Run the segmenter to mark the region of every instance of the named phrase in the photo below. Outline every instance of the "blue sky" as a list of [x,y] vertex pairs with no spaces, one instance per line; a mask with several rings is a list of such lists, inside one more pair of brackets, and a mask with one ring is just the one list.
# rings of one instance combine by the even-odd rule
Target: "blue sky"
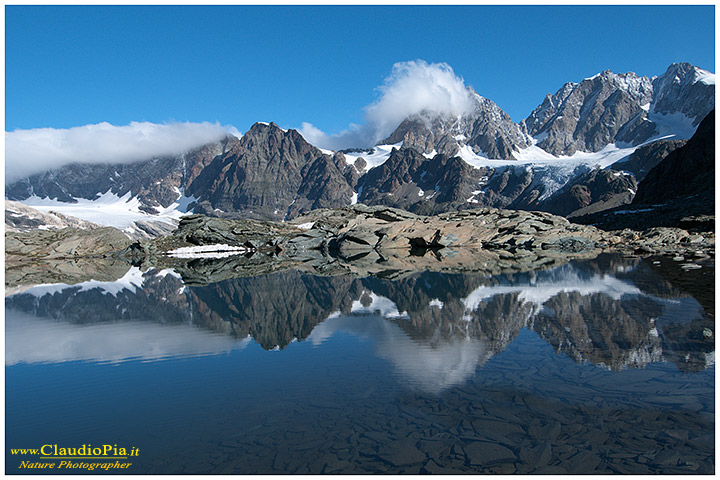
[[378,88],[396,63],[421,59],[430,63],[444,62],[480,94],[498,103],[517,123],[535,108],[547,93],[553,93],[567,81],[579,81],[605,69],[649,75],[661,75],[671,62],[686,61],[715,72],[714,6],[477,6],[454,7],[412,6],[261,6],[181,7],[159,6],[6,6],[6,131],[44,127],[65,128],[103,122],[124,126],[131,122],[218,122],[245,131],[256,121],[273,121],[284,127],[298,128],[306,121],[329,134],[364,121],[364,108],[378,98]]

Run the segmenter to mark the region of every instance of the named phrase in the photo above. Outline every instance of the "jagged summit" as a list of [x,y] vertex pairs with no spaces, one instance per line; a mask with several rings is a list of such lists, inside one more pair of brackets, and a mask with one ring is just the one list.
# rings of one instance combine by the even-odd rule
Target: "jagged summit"
[[637,145],[661,134],[672,133],[679,138],[688,138],[692,133],[684,124],[695,126],[707,115],[714,105],[714,75],[689,64],[682,63],[671,65],[663,75],[651,78],[638,75],[632,72],[617,74],[607,70],[577,83],[566,83],[553,95],[548,94],[541,105],[534,110],[521,124],[524,130],[535,139],[537,146],[556,156],[571,155],[578,151],[597,152],[609,144]]
[[652,111],[656,114],[666,115],[681,114],[692,120],[692,125],[697,127],[700,123],[714,107],[715,99],[715,75],[692,65],[688,63],[673,63],[668,68],[666,72],[659,77],[653,79],[653,86],[655,95],[652,107]]
[[476,93],[472,88],[468,87],[471,107],[467,113],[461,116],[440,115],[424,112],[406,118],[389,137],[380,143],[385,144],[395,144],[403,141],[403,146],[415,149],[424,154],[439,153],[451,156],[456,155],[462,148],[469,148],[473,153],[500,159],[515,159],[513,151],[528,146],[528,139],[506,113],[494,102]]

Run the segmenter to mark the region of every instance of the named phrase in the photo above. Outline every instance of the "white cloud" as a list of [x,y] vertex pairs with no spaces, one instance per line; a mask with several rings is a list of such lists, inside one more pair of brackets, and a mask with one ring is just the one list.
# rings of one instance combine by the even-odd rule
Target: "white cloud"
[[471,93],[466,87],[462,78],[457,76],[449,65],[442,63],[429,64],[422,60],[395,63],[392,72],[378,89],[380,97],[365,108],[365,123],[361,125],[350,125],[348,129],[336,134],[328,135],[309,123],[303,123],[300,132],[307,141],[322,148],[337,149],[352,147],[370,147],[388,136],[407,117],[419,113],[461,115],[471,110],[473,105]]
[[205,144],[220,140],[229,133],[239,136],[237,129],[207,122],[199,123],[179,123],[157,124],[146,122],[132,122],[126,126],[116,126],[105,122],[66,129],[42,128],[6,132],[5,137],[6,141],[5,150],[6,159],[5,182],[9,183],[31,175],[73,163],[129,163],[159,156],[178,155]]

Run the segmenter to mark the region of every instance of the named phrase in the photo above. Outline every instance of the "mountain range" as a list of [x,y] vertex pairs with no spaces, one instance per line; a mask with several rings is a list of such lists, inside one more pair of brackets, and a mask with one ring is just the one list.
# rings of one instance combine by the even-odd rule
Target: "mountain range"
[[[569,82],[548,96],[521,123],[514,123],[500,107],[467,87],[473,108],[459,117],[423,111],[405,118],[388,137],[372,149],[324,150],[309,144],[297,130],[286,130],[273,123],[256,123],[240,138],[232,136],[174,157],[142,159],[130,164],[74,164],[32,176],[5,186],[7,199],[74,215],[69,207],[101,201],[132,210],[139,219],[168,218],[190,211],[219,217],[288,220],[312,209],[339,207],[355,203],[386,205],[426,214],[484,206],[546,211],[567,216],[585,215],[631,203],[647,177],[662,191],[663,178],[684,168],[652,172],[664,158],[683,146],[714,108],[714,74],[685,63],[672,64],[663,75],[651,77],[605,71],[577,83]],[[712,154],[709,168],[714,169],[714,151],[695,147],[692,155]],[[715,186],[706,183],[696,187],[706,190]],[[685,171],[690,176],[707,172]],[[682,195],[694,195],[696,191],[683,191]]]

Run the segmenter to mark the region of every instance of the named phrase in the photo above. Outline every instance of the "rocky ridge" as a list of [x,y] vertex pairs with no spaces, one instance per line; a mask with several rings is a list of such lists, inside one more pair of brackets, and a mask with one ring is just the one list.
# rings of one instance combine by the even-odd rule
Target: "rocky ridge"
[[[383,164],[368,170],[365,158],[349,163],[342,152],[324,152],[307,143],[296,130],[283,130],[275,124],[257,123],[239,139],[232,136],[174,158],[157,158],[124,165],[71,165],[7,185],[6,194],[10,200],[24,200],[34,195],[72,203],[78,198],[93,199],[106,192],[138,199],[142,210],[154,214],[179,202],[181,210],[221,217],[284,220],[314,209],[343,207],[356,201],[398,207],[424,214],[481,206],[548,211],[558,213],[585,209],[589,198],[599,209],[626,202],[628,184],[618,187],[623,194],[609,202],[606,193],[617,193],[614,184],[587,183],[583,178],[572,197],[577,208],[571,209],[566,200],[546,201],[555,191],[588,173],[588,166],[565,172],[563,168],[512,166],[472,168],[463,158],[476,155],[513,160],[519,150],[533,146],[554,155],[568,155],[577,151],[595,152],[612,143],[638,145],[668,126],[663,122],[681,115],[696,126],[714,104],[714,76],[688,64],[672,64],[662,76],[650,79],[630,73],[618,74],[606,71],[577,83],[569,83],[550,96],[522,122],[516,125],[499,106],[469,89],[470,110],[457,118],[423,112],[405,119],[384,142],[402,143],[404,147]],[[642,174],[655,164],[641,162],[629,172]],[[661,156],[657,148],[652,157]]]
[[211,162],[215,157],[227,152],[239,140],[230,134],[220,142],[205,145],[179,156],[155,158],[127,164],[74,164],[35,175],[6,186],[6,198],[13,200],[24,200],[34,195],[41,198],[49,198],[68,203],[77,203],[77,199],[95,200],[99,195],[110,192],[119,197],[127,195],[140,201],[140,209],[151,214],[156,213],[168,207],[180,197],[186,194],[191,195],[195,179]]
[[346,164],[341,153],[331,156],[324,153],[310,144],[295,130],[283,130],[275,124],[256,123],[228,152],[215,158],[199,175],[187,192],[198,196],[198,202],[194,212],[222,216],[278,220],[294,216],[300,211],[349,204],[354,192],[346,177],[352,178],[354,167]]
[[118,278],[117,273],[128,264],[113,257],[119,252],[131,245],[132,241],[120,231],[111,227],[102,227],[87,229],[71,227],[66,228],[5,233],[5,277],[6,287],[16,287],[29,284],[58,283],[75,283],[92,279],[113,281]]

